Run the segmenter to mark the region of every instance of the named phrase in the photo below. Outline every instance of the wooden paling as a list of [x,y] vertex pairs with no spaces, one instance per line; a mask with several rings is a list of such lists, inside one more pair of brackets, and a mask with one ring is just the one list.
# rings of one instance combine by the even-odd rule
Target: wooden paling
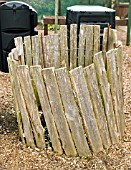
[[[111,144],[117,143],[123,137],[124,131],[123,98],[122,75],[122,46],[115,44],[118,48],[114,50],[114,40],[116,44],[116,34],[114,30],[113,31],[109,30],[109,39],[107,44],[106,30],[104,33],[103,52],[99,52],[99,40],[100,26],[84,25],[80,25],[80,32],[78,40],[77,37],[77,25],[71,25],[70,34],[70,49],[68,52],[67,26],[62,26],[59,34],[52,35],[41,37],[37,36],[29,37],[30,36],[24,37],[23,42],[21,37],[15,38],[16,49],[15,47],[9,55],[8,62],[14,98],[20,137],[21,137],[23,143],[33,148],[37,147],[42,148],[46,148],[46,140],[43,126],[41,121],[40,112],[43,114],[46,124],[53,150],[60,154],[64,153],[69,156],[92,156],[92,152],[97,153],[105,148],[109,148]],[[108,43],[108,52],[105,51]]]

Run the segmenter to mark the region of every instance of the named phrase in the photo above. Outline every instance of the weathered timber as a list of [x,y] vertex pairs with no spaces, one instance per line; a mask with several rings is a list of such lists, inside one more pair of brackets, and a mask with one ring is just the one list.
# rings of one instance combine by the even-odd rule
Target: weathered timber
[[104,28],[103,38],[102,51],[108,51],[114,48],[115,45],[117,45],[117,30],[109,28]]
[[61,143],[60,142],[59,137],[55,123],[53,115],[51,109],[47,94],[46,89],[41,72],[41,66],[31,66],[30,68],[30,72],[38,92],[39,98],[41,105],[45,121],[46,121],[46,124],[49,134],[52,144],[54,151],[58,152],[60,154],[64,153],[63,152],[61,147]]
[[35,139],[37,147],[40,148],[44,148],[45,146],[44,132],[40,119],[40,117],[36,101],[33,89],[29,72],[28,66],[20,65],[22,66],[18,66],[17,71],[18,76],[21,88],[26,104],[27,108],[31,123]]
[[24,53],[23,42],[22,37],[16,37],[18,38],[14,38],[15,45],[18,53],[18,59],[20,64],[25,65]]
[[77,154],[74,143],[72,139],[71,132],[70,132],[68,124],[65,116],[61,99],[59,91],[58,86],[55,75],[54,70],[53,68],[49,68],[47,69],[43,69],[42,72],[46,86],[49,99],[53,115],[54,115],[55,122],[58,130],[62,144],[62,146],[66,154],[67,155],[76,156]]
[[10,70],[11,79],[13,87],[14,90],[13,90],[15,97],[15,101],[17,114],[17,118],[19,129],[20,135],[22,136],[20,136],[23,142],[25,142],[24,139],[25,137],[26,141],[26,145],[31,147],[34,148],[35,148],[34,140],[33,137],[32,130],[30,122],[30,118],[29,117],[28,112],[25,101],[24,97],[22,93],[18,77],[16,73],[17,73],[17,62],[16,64],[15,60],[10,60],[12,59],[8,58],[9,72]]
[[67,25],[61,25],[60,28],[60,53],[61,51],[60,63],[61,67],[65,67],[65,65],[68,69],[69,68],[68,53],[67,37]]
[[51,67],[51,62],[50,49],[50,36],[44,36],[43,38],[43,42],[44,56],[44,64],[45,68]]
[[70,27],[70,70],[74,68],[76,68],[77,64],[77,24],[71,24]]
[[42,68],[44,68],[44,55],[43,51],[42,38],[42,33],[39,37],[39,62]]
[[57,77],[57,81],[60,92],[63,105],[65,114],[70,128],[75,145],[78,152],[79,156],[91,156],[91,152],[90,152],[84,132],[81,116],[80,116],[78,107],[77,107],[73,93],[73,88],[72,90],[69,74],[67,70],[67,68],[63,68],[55,70],[56,76]]
[[14,59],[15,60],[17,64],[19,64],[18,57],[18,52],[16,48],[14,48],[10,51],[12,52],[10,56],[9,54],[10,59]]
[[125,123],[124,112],[123,108],[124,104],[123,93],[123,86],[122,71],[122,64],[123,66],[122,61],[122,55],[123,57],[122,50],[122,45],[120,45],[115,51],[115,57],[116,63],[117,75],[118,81],[119,87],[118,85],[119,91],[120,105],[120,109],[121,107],[120,112],[122,113],[120,113],[122,117],[121,127],[122,129],[122,135],[123,137],[125,127]]
[[85,56],[85,66],[87,66],[92,63],[93,59],[93,26],[91,25],[86,25],[85,38],[86,36],[86,45],[85,49],[86,47]]
[[94,25],[93,28],[93,34],[94,32],[93,40],[94,38],[93,43],[93,48],[94,46],[93,52],[93,54],[94,52],[93,57],[95,53],[96,55],[96,53],[100,51],[100,25]]
[[120,105],[120,101],[121,99],[119,95],[119,85],[117,75],[116,65],[115,54],[115,50],[113,49],[107,52],[107,74],[111,89],[112,98],[114,110],[116,121],[117,128],[120,136],[120,140],[122,138],[123,132],[123,128],[122,124],[123,120],[122,120],[123,118]]
[[51,61],[50,59],[51,63],[51,67],[59,68],[60,66],[60,49],[59,38],[58,34],[53,34],[55,35],[50,35],[50,45],[49,43],[50,49],[50,53]]
[[32,64],[32,55],[31,42],[31,37],[29,36],[25,36],[24,39],[24,44],[25,54],[26,66],[27,64],[29,68]]
[[114,112],[113,110],[112,99],[110,91],[110,85],[108,81],[107,74],[105,69],[105,65],[103,59],[102,52],[98,52],[100,53],[95,54],[94,61],[96,71],[98,80],[99,80],[100,89],[103,100],[106,116],[108,124],[109,131],[110,133],[111,141],[113,144],[118,142],[118,135],[117,128],[115,120]]
[[85,37],[86,25],[80,25],[79,41],[78,54],[78,66],[80,66],[84,67],[85,61],[85,55],[84,57],[85,49]]
[[98,128],[97,124],[93,110],[92,104],[89,92],[87,86],[83,71],[84,70],[80,67],[79,67],[75,69],[70,71],[72,83],[73,83],[73,86],[76,93],[79,105],[85,128],[85,131],[86,133],[92,149],[94,153],[101,151],[103,148],[101,139]]
[[33,36],[32,37],[32,55],[33,61],[33,65],[39,65],[40,63],[39,50],[39,36],[37,35]]
[[101,95],[99,91],[99,88],[97,80],[96,73],[94,66],[94,64],[92,64],[88,66],[84,68],[84,69],[86,80],[88,87],[91,98],[92,104],[93,104],[93,108],[95,115],[98,127],[102,141],[104,148],[109,148],[111,144],[110,136],[109,134],[106,118],[104,110],[104,107],[102,103]]

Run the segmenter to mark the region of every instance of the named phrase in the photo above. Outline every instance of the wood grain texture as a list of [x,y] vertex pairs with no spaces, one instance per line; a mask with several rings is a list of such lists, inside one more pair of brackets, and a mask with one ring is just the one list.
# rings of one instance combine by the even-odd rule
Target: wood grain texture
[[84,131],[82,123],[82,120],[79,111],[78,107],[77,107],[73,93],[73,88],[72,90],[69,74],[67,70],[67,68],[63,68],[55,70],[56,75],[59,88],[63,105],[66,118],[68,122],[72,135],[76,148],[78,152],[79,156],[91,156],[91,153],[88,146]]
[[36,35],[31,37],[32,39],[32,55],[33,61],[33,65],[39,65],[40,64],[39,51],[39,37],[40,36]]
[[77,24],[71,24],[70,27],[70,70],[74,68],[76,68],[77,64]]
[[110,85],[108,81],[107,75],[107,71],[106,73],[104,62],[103,59],[102,52],[98,52],[100,53],[95,54],[94,61],[96,71],[100,86],[100,89],[103,100],[106,116],[108,124],[108,126],[110,134],[111,140],[113,144],[118,142],[118,135],[117,128],[115,120],[114,112],[113,108],[112,99],[110,91]]
[[73,86],[76,93],[80,109],[84,124],[85,130],[86,133],[92,149],[94,153],[101,151],[103,148],[101,139],[98,128],[97,124],[93,110],[92,104],[89,92],[87,86],[83,71],[84,70],[80,67],[79,67],[75,69],[70,71],[72,83],[73,83]]
[[45,146],[44,132],[43,129],[40,119],[40,117],[38,109],[36,100],[33,89],[31,79],[29,72],[28,66],[26,66],[20,65],[22,66],[18,66],[17,71],[18,76],[21,88],[21,90],[23,94],[26,104],[26,105],[30,119],[34,135],[37,147],[40,148],[44,148]]
[[60,34],[59,32],[60,36],[60,53],[61,51],[60,63],[61,67],[65,67],[65,65],[68,69],[69,67],[68,52],[67,36],[67,25],[61,25],[60,28]]
[[39,98],[41,105],[44,117],[49,134],[52,144],[54,151],[59,153],[60,154],[64,153],[63,152],[61,147],[61,143],[60,142],[59,137],[55,123],[54,119],[50,105],[44,82],[41,72],[41,66],[31,66],[30,68],[30,72],[32,76],[34,82],[37,89],[37,90],[39,97]]
[[71,133],[65,116],[61,99],[57,83],[55,75],[54,70],[53,68],[46,68],[48,69],[43,69],[42,72],[46,86],[49,99],[53,115],[55,120],[59,135],[60,135],[61,143],[62,141],[62,146],[66,154],[67,155],[74,156],[78,155],[77,154],[74,143],[72,139]]
[[91,98],[92,104],[93,104],[93,108],[97,122],[98,127],[102,141],[104,148],[109,148],[111,144],[110,136],[109,134],[106,118],[104,110],[104,107],[102,101],[98,83],[96,73],[94,66],[94,64],[91,64],[91,65],[84,68],[84,72],[85,74],[86,80],[88,87]]
[[29,36],[25,36],[24,38],[24,42],[25,56],[26,64],[30,67],[32,64],[32,59],[33,61],[32,56],[31,42],[31,37]]

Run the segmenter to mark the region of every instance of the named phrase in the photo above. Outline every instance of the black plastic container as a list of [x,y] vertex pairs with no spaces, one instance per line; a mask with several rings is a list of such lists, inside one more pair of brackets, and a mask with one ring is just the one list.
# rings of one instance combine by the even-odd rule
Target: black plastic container
[[37,13],[32,7],[25,3],[18,1],[13,1],[5,3],[4,4],[0,6],[0,70],[4,72],[8,72],[8,68],[7,59],[8,55],[11,50],[11,49],[15,47],[14,42],[14,38],[20,36],[24,37],[25,36],[30,35],[32,36],[38,34],[38,33],[35,28],[37,25]]
[[79,34],[80,23],[81,24],[96,25],[100,25],[100,45],[102,48],[102,41],[104,28],[108,26],[108,24],[111,25],[111,28],[115,28],[115,10],[106,7],[100,6],[91,6],[79,5],[75,5],[77,6],[72,6],[67,8],[66,21],[67,26],[68,30],[68,34],[69,36],[70,28],[70,24],[77,24],[78,26],[78,27],[77,33]]

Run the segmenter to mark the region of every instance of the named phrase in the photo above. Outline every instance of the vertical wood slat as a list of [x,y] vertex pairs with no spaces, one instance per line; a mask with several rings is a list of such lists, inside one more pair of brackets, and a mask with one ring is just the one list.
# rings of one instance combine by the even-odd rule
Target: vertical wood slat
[[14,59],[15,60],[17,64],[19,64],[18,57],[18,52],[16,48],[14,48],[10,51],[12,52],[10,56],[9,55],[10,59]]
[[63,106],[61,101],[61,97],[60,96],[58,87],[55,75],[54,70],[53,68],[49,68],[47,69],[43,69],[42,72],[46,86],[50,103],[51,107],[54,117],[56,124],[60,137],[62,144],[62,146],[66,154],[66,155],[71,156],[76,156],[77,154],[72,138],[67,121],[64,113]]
[[102,103],[101,94],[100,96],[99,88],[97,80],[96,73],[94,66],[94,64],[91,64],[91,65],[84,68],[85,75],[88,87],[92,102],[93,106],[93,108],[97,122],[97,123],[99,130],[102,141],[104,148],[109,148],[111,144],[110,136],[109,133],[107,124],[104,110],[104,107]]
[[43,46],[44,52],[44,64],[45,68],[51,67],[51,63],[50,50],[50,36],[48,35],[49,36],[44,36],[43,39],[43,44],[44,48]]
[[93,48],[94,46],[93,52],[93,54],[94,52],[93,57],[95,53],[96,55],[96,53],[100,51],[100,25],[94,25],[93,28],[93,34],[94,32],[93,39],[94,39],[93,42]]
[[44,57],[43,50],[43,46],[42,42],[43,44],[42,39],[42,33],[39,37],[39,57],[40,61],[39,59],[40,63],[38,64],[40,64],[43,69],[44,67]]
[[10,59],[9,57],[8,59],[9,69],[11,76],[12,83],[13,87],[14,90],[13,90],[15,97],[16,104],[17,108],[16,106],[18,124],[22,140],[24,143],[24,136],[26,140],[26,145],[31,147],[34,148],[35,148],[34,140],[33,137],[32,130],[30,122],[30,117],[29,119],[28,111],[26,106],[24,97],[22,93],[20,85],[18,76],[17,75],[17,65],[15,61]]
[[33,61],[33,65],[39,65],[40,64],[39,51],[39,36],[37,35],[33,36],[32,37],[32,55]]
[[82,121],[80,116],[78,107],[77,107],[73,93],[69,76],[69,74],[66,68],[56,69],[55,71],[60,92],[65,113],[69,126],[71,130],[72,135],[76,148],[78,152],[79,156],[91,156],[91,152],[90,152],[84,132],[83,126],[82,125]]
[[25,53],[25,57],[26,65],[28,65],[30,67],[32,64],[32,55],[31,42],[31,37],[29,36],[25,36],[24,39],[24,43]]
[[96,71],[100,86],[100,91],[101,91],[104,104],[106,116],[108,124],[109,132],[110,132],[111,142],[114,144],[118,142],[118,134],[116,125],[115,120],[113,108],[111,95],[110,90],[110,85],[107,78],[107,74],[105,68],[104,62],[103,59],[102,52],[98,52],[100,53],[95,54],[94,61]]
[[49,43],[50,48],[51,60],[50,59],[51,63],[51,67],[59,68],[60,66],[60,50],[59,35],[57,34],[53,34],[55,35],[50,35],[50,45]]
[[80,26],[79,40],[78,55],[78,66],[80,66],[84,67],[85,61],[84,53],[85,51],[85,37],[86,25],[83,24],[81,25]]
[[22,37],[16,37],[18,38],[14,38],[15,45],[18,53],[18,60],[21,60],[19,62],[21,63],[19,64],[25,65],[24,53],[23,42]]
[[81,114],[83,118],[85,130],[86,133],[92,149],[94,153],[95,152],[98,152],[102,150],[103,148],[101,139],[97,125],[93,110],[93,109],[90,97],[86,82],[83,71],[84,70],[80,67],[79,67],[75,69],[70,71],[72,83],[73,83],[74,89],[76,93],[79,105],[81,112]]
[[[103,39],[102,47],[102,51],[108,51],[114,48],[114,45],[117,44],[117,30],[109,28],[104,28]],[[109,31],[109,36],[108,34]]]
[[61,154],[63,153],[60,142],[59,137],[55,123],[53,115],[51,109],[47,94],[46,89],[41,72],[41,67],[39,66],[31,66],[30,68],[30,72],[33,78],[33,80],[37,89],[37,90],[39,97],[43,113],[44,113],[44,116],[46,123],[49,134],[52,144],[52,145],[54,149],[54,151],[59,152],[57,153]]
[[74,68],[76,68],[77,64],[77,24],[71,24],[70,27],[70,70]]
[[87,25],[86,28],[86,33],[85,31],[86,36],[85,34],[86,40],[86,46],[85,49],[86,47],[85,56],[85,66],[87,66],[92,63],[93,57],[93,26],[91,25]]
[[116,68],[117,70],[117,76],[119,87],[118,85],[119,91],[120,105],[120,109],[121,107],[120,112],[122,113],[120,113],[122,117],[122,120],[121,125],[123,127],[121,127],[122,129],[122,137],[124,133],[125,124],[124,113],[123,106],[124,106],[123,91],[123,87],[122,72],[122,54],[123,56],[122,51],[122,45],[120,45],[115,51]]
[[120,136],[120,140],[122,138],[123,132],[123,122],[122,124],[123,118],[121,110],[120,101],[121,99],[119,95],[119,85],[117,75],[116,65],[115,54],[115,50],[113,49],[107,52],[107,74],[111,89],[112,99],[114,110],[116,121],[117,128]]
[[31,123],[35,139],[37,147],[39,148],[43,148],[45,147],[45,143],[44,134],[43,128],[41,124],[40,117],[38,110],[38,109],[35,97],[33,89],[29,72],[28,66],[24,66],[20,65],[22,66],[18,66],[17,71],[18,76],[22,92],[25,99],[26,104],[30,118]]
[[61,67],[65,67],[65,65],[68,69],[69,68],[68,53],[67,37],[67,25],[61,25],[60,28],[60,48],[61,54],[60,63]]

